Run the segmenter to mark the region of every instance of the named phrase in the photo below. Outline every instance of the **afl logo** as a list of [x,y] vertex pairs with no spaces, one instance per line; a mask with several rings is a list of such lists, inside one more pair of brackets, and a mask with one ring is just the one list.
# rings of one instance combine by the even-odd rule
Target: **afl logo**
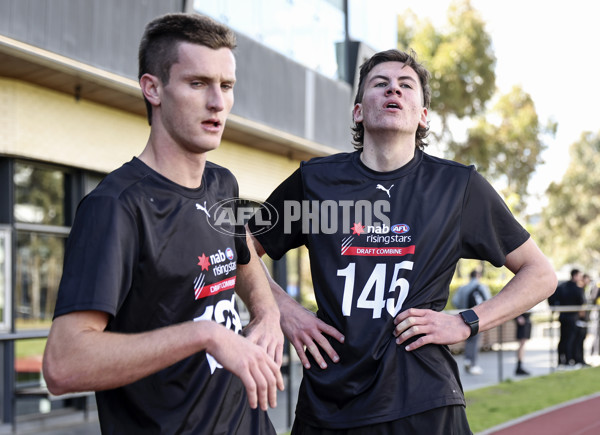
[[406,224],[395,224],[391,227],[391,231],[396,234],[404,234],[410,231],[410,227]]
[[233,260],[234,256],[233,250],[232,249],[228,247],[225,252],[225,253],[227,257],[230,261]]

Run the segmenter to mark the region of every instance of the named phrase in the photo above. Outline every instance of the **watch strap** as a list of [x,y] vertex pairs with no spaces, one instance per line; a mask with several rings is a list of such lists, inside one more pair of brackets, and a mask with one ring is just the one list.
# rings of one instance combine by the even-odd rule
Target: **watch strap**
[[467,310],[459,313],[466,325],[470,327],[471,331],[469,338],[475,335],[479,332],[479,318],[473,310]]

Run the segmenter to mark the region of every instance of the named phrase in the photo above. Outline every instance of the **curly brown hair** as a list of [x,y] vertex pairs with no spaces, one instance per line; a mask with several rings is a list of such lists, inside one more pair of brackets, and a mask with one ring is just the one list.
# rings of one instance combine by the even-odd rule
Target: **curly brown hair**
[[[412,68],[416,73],[419,78],[423,95],[423,106],[429,109],[431,100],[431,90],[429,85],[430,73],[417,59],[416,53],[412,50],[408,53],[394,49],[390,49],[375,54],[361,65],[358,88],[354,103],[355,105],[362,102],[365,89],[365,81],[369,73],[376,65],[386,62],[400,62]],[[352,127],[354,148],[358,150],[363,148],[364,132],[364,127],[362,122],[354,122],[354,126]],[[429,127],[423,127],[419,125],[415,137],[415,146],[422,149],[428,144],[425,141],[429,131]]]

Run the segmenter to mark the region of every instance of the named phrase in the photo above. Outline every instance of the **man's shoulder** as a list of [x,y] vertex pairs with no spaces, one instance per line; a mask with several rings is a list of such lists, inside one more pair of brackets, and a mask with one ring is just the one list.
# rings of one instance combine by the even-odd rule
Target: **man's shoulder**
[[88,196],[94,197],[95,196],[112,197],[119,198],[125,191],[138,184],[140,180],[144,179],[146,175],[140,166],[136,164],[136,160],[134,159],[120,167],[107,174],[104,178],[92,192]]
[[423,157],[422,161],[426,166],[430,165],[434,166],[438,170],[442,168],[449,170],[455,171],[459,171],[467,173],[476,171],[475,165],[466,165],[462,163],[456,161],[434,156],[423,152]]
[[348,152],[338,153],[327,156],[319,157],[315,157],[307,161],[303,161],[300,166],[303,168],[317,168],[317,169],[323,165],[332,164],[346,163],[352,161],[353,156],[357,154],[356,150],[355,152]]
[[211,194],[222,200],[226,198],[239,197],[239,184],[235,175],[226,167],[210,162],[206,162],[203,178],[205,185],[206,192],[212,192]]
[[205,167],[205,171],[213,171],[217,173],[224,174],[229,174],[233,175],[231,171],[227,168],[211,161],[206,161]]
[[476,285],[477,283],[474,281],[472,280],[468,282],[460,287],[463,291],[469,291],[473,289]]
[[470,293],[478,293],[483,294],[484,292],[484,290],[480,283],[473,283],[469,290]]

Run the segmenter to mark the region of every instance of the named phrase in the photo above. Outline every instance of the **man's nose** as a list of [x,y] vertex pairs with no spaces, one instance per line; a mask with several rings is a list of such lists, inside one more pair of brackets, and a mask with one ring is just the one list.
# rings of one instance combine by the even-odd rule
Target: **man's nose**
[[397,94],[397,95],[401,95],[401,89],[399,85],[397,84],[391,83],[386,90],[386,95]]
[[215,88],[211,87],[208,97],[207,102],[207,106],[210,110],[215,111],[222,111],[224,108],[224,97],[220,87]]

